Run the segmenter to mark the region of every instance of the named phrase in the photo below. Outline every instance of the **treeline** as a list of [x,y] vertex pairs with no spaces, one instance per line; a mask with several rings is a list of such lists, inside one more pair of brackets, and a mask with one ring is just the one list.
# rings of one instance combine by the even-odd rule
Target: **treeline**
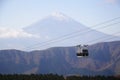
[[70,76],[65,79],[67,80],[120,80],[120,78],[112,76]]
[[21,74],[12,74],[14,75],[10,74],[7,74],[3,75],[5,74],[0,74],[0,80],[120,80],[120,78],[118,78],[111,76],[106,76],[108,77],[104,76],[93,76],[95,77],[89,76],[71,76],[65,77],[61,75],[53,74],[33,74],[27,75],[23,74],[25,75]]
[[2,75],[2,73],[0,76],[0,80],[64,80],[64,77],[56,74],[34,74],[28,75],[22,74],[18,74],[10,75],[12,74]]

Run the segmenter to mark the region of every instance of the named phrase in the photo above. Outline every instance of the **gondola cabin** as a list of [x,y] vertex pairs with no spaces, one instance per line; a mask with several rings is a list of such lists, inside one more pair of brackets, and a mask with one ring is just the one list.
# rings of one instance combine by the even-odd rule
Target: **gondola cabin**
[[77,48],[77,54],[76,54],[78,57],[87,56],[89,55],[87,47],[89,46],[87,45],[82,45],[84,46],[78,45]]

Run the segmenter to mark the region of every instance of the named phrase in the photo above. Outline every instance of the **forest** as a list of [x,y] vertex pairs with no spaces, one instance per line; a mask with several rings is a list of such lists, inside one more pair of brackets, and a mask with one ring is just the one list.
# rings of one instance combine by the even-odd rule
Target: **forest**
[[0,74],[0,80],[120,80],[120,78],[119,77],[109,76],[65,76],[54,74],[32,74],[28,75],[22,74]]

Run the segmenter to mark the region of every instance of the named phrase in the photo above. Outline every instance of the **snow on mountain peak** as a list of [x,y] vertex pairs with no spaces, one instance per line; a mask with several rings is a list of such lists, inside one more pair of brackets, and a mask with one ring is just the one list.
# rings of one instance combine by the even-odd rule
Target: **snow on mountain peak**
[[57,19],[57,20],[64,21],[69,21],[71,19],[69,17],[59,12],[54,12],[50,15],[53,17]]

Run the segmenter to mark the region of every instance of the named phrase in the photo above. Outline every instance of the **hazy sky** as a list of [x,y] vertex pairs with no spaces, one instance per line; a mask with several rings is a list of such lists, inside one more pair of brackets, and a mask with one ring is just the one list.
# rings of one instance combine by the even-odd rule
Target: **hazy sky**
[[[59,12],[63,13],[68,16],[85,25],[89,27],[98,23],[103,22],[110,19],[118,17],[120,17],[120,0],[0,0],[0,28],[6,27],[13,28],[22,28],[28,26],[33,23],[49,15],[54,12]],[[108,28],[101,30],[102,31],[108,33],[116,32],[120,30],[120,24],[112,26],[111,26]],[[116,21],[114,22],[119,22],[120,20],[120,19]]]

